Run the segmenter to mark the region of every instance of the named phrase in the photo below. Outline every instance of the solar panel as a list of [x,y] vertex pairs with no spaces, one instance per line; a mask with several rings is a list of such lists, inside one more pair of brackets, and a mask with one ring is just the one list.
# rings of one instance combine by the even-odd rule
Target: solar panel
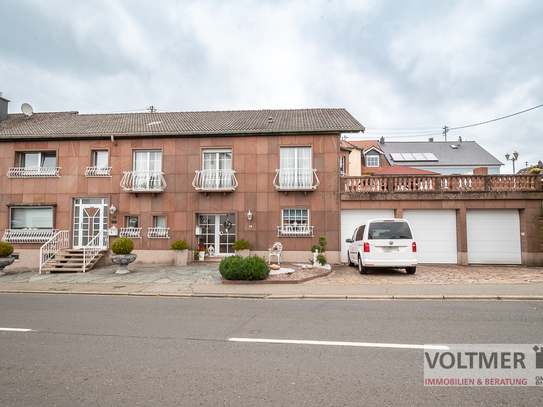
[[405,161],[416,161],[416,160],[412,153],[401,153]]
[[404,161],[405,161],[401,154],[399,153],[392,153],[390,154],[393,160],[397,162]]
[[427,160],[422,153],[413,153],[413,157],[414,156],[416,161],[427,161]]
[[437,157],[432,153],[423,153],[423,154],[429,162],[430,161],[438,161]]

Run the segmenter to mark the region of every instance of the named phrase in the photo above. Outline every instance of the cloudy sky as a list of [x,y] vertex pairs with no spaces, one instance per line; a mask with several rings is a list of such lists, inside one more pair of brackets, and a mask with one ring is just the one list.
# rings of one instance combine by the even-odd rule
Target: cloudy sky
[[[140,112],[152,105],[160,111],[176,111],[344,107],[368,129],[363,136],[350,136],[350,140],[385,137],[388,141],[443,140],[443,126],[455,128],[492,120],[543,104],[543,1],[505,0],[423,0],[406,2],[397,0],[195,0],[0,0],[0,92],[10,101],[10,113],[19,113],[22,102],[30,103],[36,111],[77,111],[86,113]],[[501,173],[512,172],[512,164],[503,155],[519,151],[516,169],[543,159],[543,107],[492,123],[450,131],[447,140],[475,140],[505,164]]]

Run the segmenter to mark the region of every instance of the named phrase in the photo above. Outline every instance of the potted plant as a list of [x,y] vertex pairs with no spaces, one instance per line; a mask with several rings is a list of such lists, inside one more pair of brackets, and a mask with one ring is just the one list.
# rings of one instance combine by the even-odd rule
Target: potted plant
[[209,255],[208,249],[206,248],[204,243],[199,243],[197,252],[196,250],[195,253],[195,260],[197,255],[199,261],[204,261],[205,257],[205,255]]
[[172,243],[171,247],[174,252],[174,261],[176,266],[186,266],[188,262],[188,249],[189,247],[185,239],[177,240]]
[[248,240],[242,238],[234,242],[232,247],[235,252],[235,254],[240,256],[243,258],[249,257],[250,253],[251,246]]
[[7,274],[3,271],[5,267],[10,265],[14,262],[15,258],[14,257],[10,257],[14,250],[12,245],[6,242],[0,242],[0,276]]
[[126,274],[130,271],[127,269],[127,265],[135,261],[137,256],[136,254],[131,253],[134,248],[134,242],[129,238],[126,237],[116,238],[111,247],[112,253],[109,257],[112,261],[114,263],[119,265],[119,267],[115,274]]

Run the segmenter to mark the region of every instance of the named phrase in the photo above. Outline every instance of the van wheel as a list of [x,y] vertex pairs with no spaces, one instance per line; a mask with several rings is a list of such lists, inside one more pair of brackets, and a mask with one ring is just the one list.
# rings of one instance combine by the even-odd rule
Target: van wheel
[[360,256],[358,256],[358,265],[359,273],[362,274],[367,274],[368,272],[368,268],[362,265],[362,261]]
[[408,274],[415,274],[416,270],[416,267],[407,267],[405,268],[407,273]]
[[352,261],[350,257],[350,253],[348,252],[347,251],[348,259],[348,266],[350,267],[354,267],[355,265]]

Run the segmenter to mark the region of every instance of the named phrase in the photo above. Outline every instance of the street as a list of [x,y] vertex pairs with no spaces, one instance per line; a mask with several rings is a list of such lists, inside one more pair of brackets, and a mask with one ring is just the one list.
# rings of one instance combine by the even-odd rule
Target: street
[[64,295],[2,294],[0,298],[0,328],[27,329],[32,331],[0,330],[0,405],[5,406],[156,406],[321,405],[325,406],[370,405],[413,406],[422,405],[509,405],[530,406],[543,405],[542,388],[498,387],[423,387],[423,353],[422,349],[337,345],[234,342],[230,338],[350,342],[405,345],[495,343],[543,344],[542,305],[536,301],[458,301],[254,300]]

